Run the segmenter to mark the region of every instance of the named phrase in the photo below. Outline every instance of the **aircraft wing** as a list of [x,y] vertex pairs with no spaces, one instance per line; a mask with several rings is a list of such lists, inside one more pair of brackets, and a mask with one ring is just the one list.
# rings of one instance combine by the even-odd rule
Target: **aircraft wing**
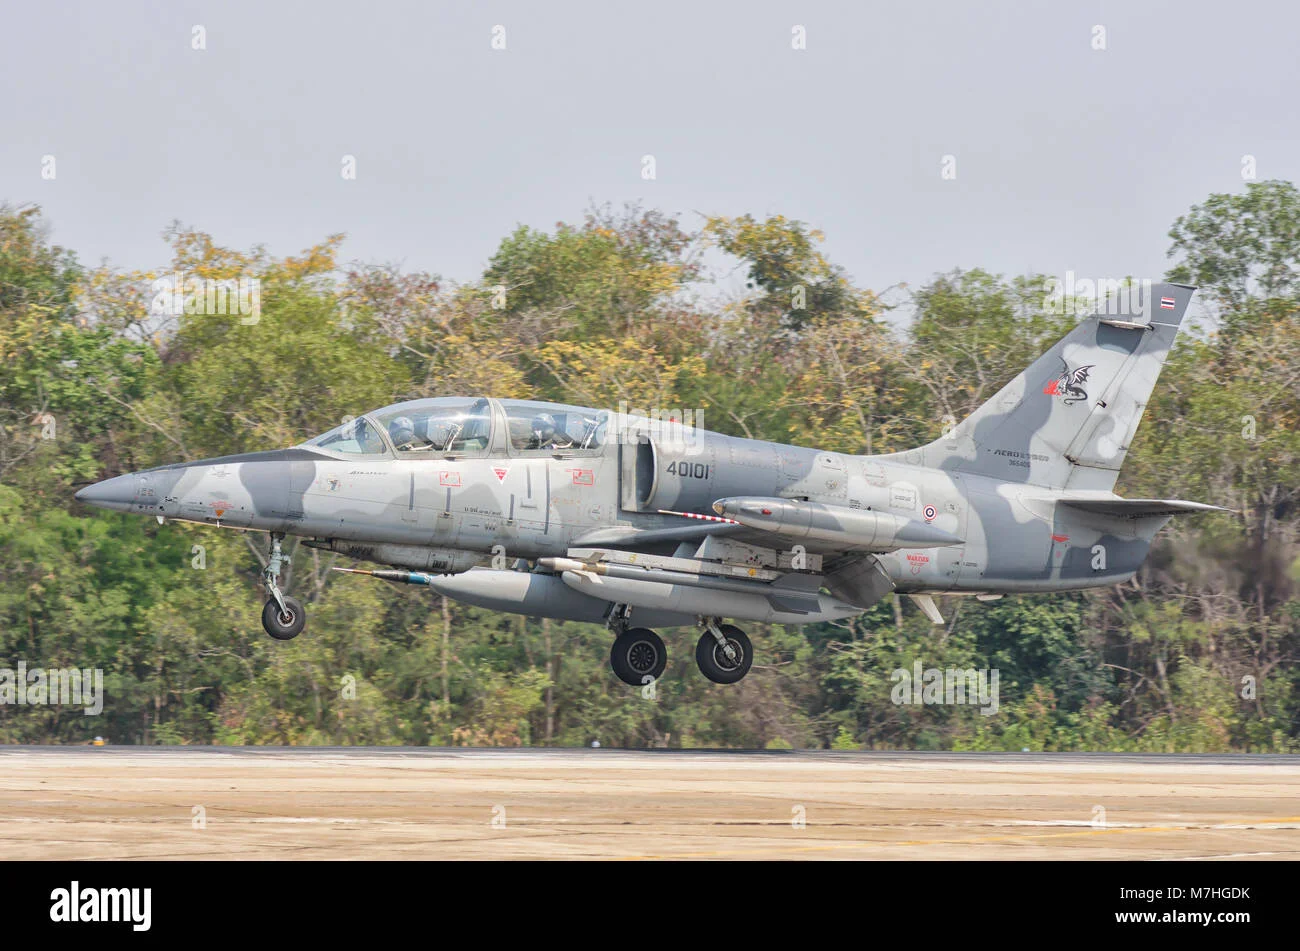
[[[561,574],[566,584],[593,596],[683,611],[688,603],[705,612],[731,598],[731,614],[761,619],[827,618],[865,609],[895,588],[893,582],[874,555],[898,550],[964,544],[962,539],[928,522],[883,512],[773,497],[722,498],[713,504],[715,514],[660,512],[682,516],[682,524],[643,530],[628,526],[598,529],[576,539],[564,559],[540,559],[542,567]],[[762,605],[762,613],[746,613],[745,602]],[[938,614],[931,603],[927,612],[933,619]]]
[[[721,615],[780,623],[804,623],[844,618],[860,612],[893,587],[891,581],[877,565],[869,587],[837,590],[835,573],[823,573],[820,556],[806,555],[807,568],[795,567],[789,553],[744,546],[753,560],[746,562],[737,557],[711,557],[709,536],[696,550],[688,543],[672,556],[604,546],[569,548],[565,557],[539,558],[539,567],[559,575],[570,588],[598,599],[632,606],[706,616]],[[852,595],[866,595],[870,589],[876,593],[867,603]]]
[[573,543],[575,547],[612,546],[634,550],[639,550],[674,542],[700,541],[711,535],[734,535],[744,527],[737,524],[719,521],[711,522],[683,520],[682,524],[663,528],[643,529],[627,526],[617,526],[600,528],[576,538]]
[[[572,544],[578,548],[601,547],[616,548],[632,552],[661,553],[686,544],[699,544],[711,537],[738,542],[742,544],[775,552],[790,549],[791,541],[776,533],[754,529],[743,525],[724,522],[691,522],[676,526],[653,529],[640,529],[624,526],[609,527],[594,530],[576,538]],[[832,551],[834,547],[815,543],[807,548],[814,552]]]
[[564,559],[540,559],[542,567],[562,574],[566,583],[587,593],[635,603],[634,598],[643,597],[643,605],[682,610],[685,603],[708,605],[731,597],[761,602],[784,618],[834,616],[834,612],[865,609],[895,588],[893,582],[874,555],[901,549],[961,544],[963,540],[933,525],[887,513],[771,497],[733,497],[719,500],[713,507],[717,515],[683,514],[682,524],[639,530],[629,526],[599,529],[576,539]]
[[837,555],[862,552],[881,553],[910,548],[926,548],[963,544],[963,539],[927,522],[878,511],[773,497],[748,496],[723,498],[713,503],[716,517],[694,513],[660,512],[683,517],[680,525],[648,529],[625,526],[597,529],[574,540],[574,547],[613,546],[634,550],[651,550],[666,543],[686,543],[719,537],[777,551],[790,551],[796,545],[809,552]]
[[1152,499],[1130,499],[1085,497],[1073,498],[1068,496],[1057,499],[1058,503],[1085,512],[1113,517],[1130,519],[1163,518],[1183,514],[1203,512],[1231,512],[1227,508],[1193,501]]

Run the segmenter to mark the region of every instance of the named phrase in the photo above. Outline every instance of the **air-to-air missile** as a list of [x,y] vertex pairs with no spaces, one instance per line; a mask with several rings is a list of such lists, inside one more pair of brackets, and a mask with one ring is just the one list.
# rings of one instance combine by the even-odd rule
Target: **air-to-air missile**
[[333,571],[371,576],[387,581],[398,583],[431,586],[434,582],[434,576],[421,572],[414,572],[395,570],[370,570],[333,567]]

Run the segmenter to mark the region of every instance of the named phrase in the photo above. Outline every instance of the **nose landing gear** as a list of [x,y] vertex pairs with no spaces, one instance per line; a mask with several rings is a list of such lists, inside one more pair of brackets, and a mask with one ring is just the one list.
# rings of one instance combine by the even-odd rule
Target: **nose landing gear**
[[281,547],[284,534],[272,533],[270,558],[263,574],[265,584],[270,596],[262,611],[262,624],[268,635],[278,640],[289,640],[297,636],[305,626],[305,612],[301,603],[296,599],[283,594],[278,585],[278,579],[284,558]]

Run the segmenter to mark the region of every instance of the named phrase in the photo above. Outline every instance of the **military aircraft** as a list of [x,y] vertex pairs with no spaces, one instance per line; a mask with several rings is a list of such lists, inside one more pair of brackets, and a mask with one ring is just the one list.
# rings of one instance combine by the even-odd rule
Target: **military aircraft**
[[1138,313],[1112,314],[1108,301],[970,416],[927,445],[897,454],[858,456],[718,434],[675,414],[623,412],[521,400],[446,397],[409,401],[374,410],[295,447],[179,463],[111,478],[78,491],[77,499],[102,508],[270,533],[263,626],[273,638],[290,640],[305,626],[304,606],[279,588],[285,535],[300,536],[311,546],[392,568],[360,573],[429,587],[458,601],[506,612],[605,624],[612,633],[611,667],[624,683],[643,686],[662,675],[668,655],[654,628],[700,625],[695,661],[706,678],[721,684],[741,681],[754,661],[751,641],[730,619],[793,624],[842,620],[861,613],[891,591],[908,595],[935,624],[943,622],[932,596],[963,594],[989,601],[1010,593],[1051,592],[1115,584],[1135,575],[1159,530],[1176,514],[1227,510],[1193,501],[1119,498],[1112,489],[1195,288],[1180,283],[1151,286]]

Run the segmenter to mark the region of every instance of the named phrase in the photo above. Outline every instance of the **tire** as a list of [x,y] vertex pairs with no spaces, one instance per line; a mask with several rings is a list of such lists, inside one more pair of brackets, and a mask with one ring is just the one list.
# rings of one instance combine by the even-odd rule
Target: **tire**
[[723,635],[740,653],[739,663],[733,664],[724,654],[721,646],[711,632],[707,631],[703,634],[697,644],[696,657],[697,664],[706,678],[715,683],[722,684],[733,684],[744,678],[750,670],[753,659],[753,647],[745,632],[732,625],[721,625],[720,630]]
[[610,662],[616,676],[628,685],[641,686],[657,680],[666,668],[667,654],[663,641],[654,631],[643,628],[631,628],[616,638],[611,648]]
[[285,605],[289,612],[288,619],[282,616],[277,602],[273,599],[267,600],[262,613],[262,624],[267,633],[273,638],[284,641],[291,640],[301,632],[305,625],[305,612],[301,603],[293,597],[284,596]]

